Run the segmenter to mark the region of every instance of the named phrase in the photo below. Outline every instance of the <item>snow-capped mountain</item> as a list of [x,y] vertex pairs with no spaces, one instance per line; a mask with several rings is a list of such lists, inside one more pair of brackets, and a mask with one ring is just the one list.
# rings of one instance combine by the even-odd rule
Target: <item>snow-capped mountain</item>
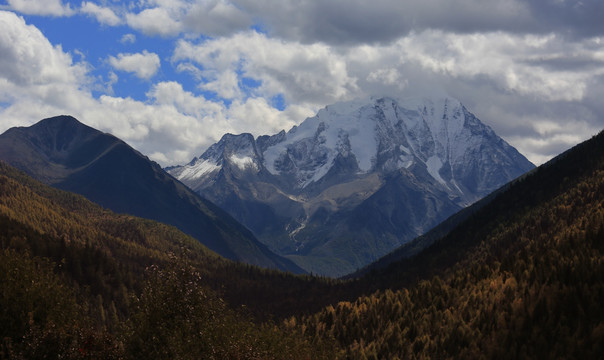
[[203,154],[186,165],[168,169],[170,173],[193,189],[221,206],[248,227],[263,241],[280,254],[286,255],[308,270],[331,275],[344,273],[368,262],[426,231],[456,211],[470,204],[534,167],[531,163],[473,115],[457,99],[407,99],[373,98],[366,101],[346,102],[328,106],[289,131],[254,139],[251,134],[226,135]]
[[261,157],[256,148],[256,142],[252,135],[247,133],[239,135],[226,134],[219,142],[213,145],[200,157],[194,159],[187,165],[168,169],[171,174],[178,179],[186,183],[195,190],[205,187],[205,182],[213,180],[213,176],[225,167],[233,167],[243,171],[247,170],[256,173],[263,167]]

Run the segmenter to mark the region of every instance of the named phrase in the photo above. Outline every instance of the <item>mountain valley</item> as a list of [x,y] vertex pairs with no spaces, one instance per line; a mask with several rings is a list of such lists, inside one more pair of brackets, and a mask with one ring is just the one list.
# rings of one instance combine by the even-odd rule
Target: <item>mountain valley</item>
[[77,195],[49,187],[0,162],[0,310],[1,332],[0,357],[14,359],[43,357],[129,359],[144,357],[161,359],[210,358],[356,359],[375,358],[601,358],[604,354],[604,297],[604,131],[512,183],[480,204],[438,236],[427,248],[408,258],[393,261],[345,281],[294,275],[225,260],[190,237],[169,226],[127,215],[114,214]]

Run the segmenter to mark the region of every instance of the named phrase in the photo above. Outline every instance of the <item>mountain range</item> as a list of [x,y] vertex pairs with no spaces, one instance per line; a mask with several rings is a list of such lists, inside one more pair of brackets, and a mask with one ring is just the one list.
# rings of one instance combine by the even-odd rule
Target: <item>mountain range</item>
[[252,233],[220,208],[196,194],[169,175],[157,164],[135,150],[120,139],[87,126],[70,116],[58,116],[43,120],[30,127],[11,128],[0,136],[0,159],[21,170],[38,180],[57,188],[77,193],[115,212],[130,214],[162,222],[176,227],[195,238],[212,250],[227,258],[256,265],[300,273],[304,271],[289,260],[276,255],[256,239]]
[[223,259],[174,227],[109,211],[76,194],[51,188],[0,161],[0,324],[0,357],[11,359],[35,358],[172,359],[202,358],[351,359],[380,358],[553,358],[602,359],[604,349],[604,131],[518,179],[446,221],[457,223],[426,234],[428,246],[400,259],[391,259],[345,281],[268,270]]
[[362,267],[429,230],[456,212],[473,203],[515,178],[534,168],[533,164],[486,126],[457,100],[449,97],[430,99],[374,98],[331,105],[286,132],[255,137],[247,133],[238,135],[228,134],[186,165],[166,168],[168,172],[199,194],[221,207],[248,228],[274,252],[291,260],[307,271],[333,276],[343,275]]
[[[374,98],[331,105],[286,132],[254,138],[251,134],[227,135],[188,164],[164,169],[117,138],[89,127],[70,116],[60,116],[43,120],[31,127],[10,129],[0,136],[0,158],[46,184],[81,194],[111,210],[160,221],[177,227],[221,255],[233,260],[300,273],[309,272],[331,276],[341,276],[363,267],[429,230],[450,216],[534,167],[531,163],[453,98],[427,99]],[[417,251],[429,243],[417,242]]]

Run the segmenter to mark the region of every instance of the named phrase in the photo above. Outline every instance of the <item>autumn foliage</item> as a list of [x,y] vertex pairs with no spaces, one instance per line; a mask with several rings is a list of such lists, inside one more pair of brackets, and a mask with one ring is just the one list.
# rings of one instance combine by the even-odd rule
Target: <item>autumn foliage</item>
[[76,195],[48,188],[0,162],[0,359],[52,358],[83,359],[101,358],[214,359],[326,359],[501,358],[604,358],[604,134],[599,135],[519,180],[422,253],[350,281],[291,275],[224,260],[175,228],[126,215],[113,214]]

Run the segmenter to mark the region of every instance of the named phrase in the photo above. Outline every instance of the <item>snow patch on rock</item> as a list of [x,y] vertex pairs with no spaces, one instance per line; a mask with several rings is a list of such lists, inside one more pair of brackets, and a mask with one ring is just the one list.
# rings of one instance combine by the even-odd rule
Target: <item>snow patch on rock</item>
[[202,178],[203,176],[221,168],[222,167],[214,163],[209,160],[202,160],[200,159],[192,164],[186,165],[182,167],[180,172],[174,176],[180,181],[185,180],[194,180]]
[[229,160],[239,168],[242,170],[244,170],[248,168],[251,168],[255,170],[259,170],[256,164],[255,163],[253,158],[248,156],[243,156],[239,154],[234,154],[230,156]]
[[439,173],[439,172],[443,165],[441,159],[436,156],[431,156],[426,162],[427,169],[430,175],[436,180],[440,183],[446,186],[446,182],[443,180]]

